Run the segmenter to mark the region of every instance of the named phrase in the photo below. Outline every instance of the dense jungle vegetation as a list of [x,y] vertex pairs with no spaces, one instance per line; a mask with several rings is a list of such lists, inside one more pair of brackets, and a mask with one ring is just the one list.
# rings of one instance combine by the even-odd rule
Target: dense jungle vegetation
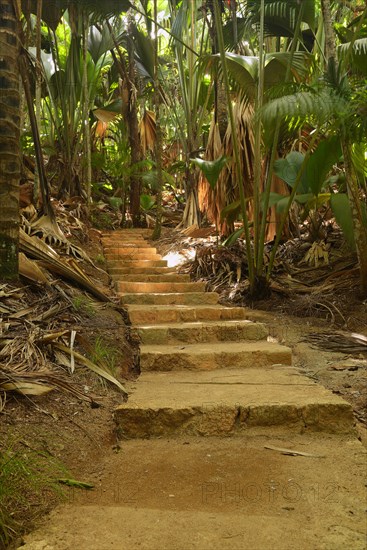
[[[306,228],[316,261],[328,257],[327,231],[332,222],[341,228],[350,250],[354,250],[358,259],[361,293],[367,294],[366,146],[366,85],[367,27],[365,2],[340,0],[271,1],[267,0],[154,0],[62,1],[1,0],[1,111],[1,201],[0,206],[1,278],[7,280],[18,277],[19,231],[25,224],[45,228],[62,238],[55,217],[53,200],[78,202],[80,210],[93,224],[101,215],[103,203],[119,214],[120,226],[154,223],[157,238],[167,208],[181,212],[180,227],[212,225],[232,243],[237,237],[244,237],[251,295],[265,294],[270,280],[279,243],[296,236]],[[265,258],[265,242],[273,241],[269,258]]]

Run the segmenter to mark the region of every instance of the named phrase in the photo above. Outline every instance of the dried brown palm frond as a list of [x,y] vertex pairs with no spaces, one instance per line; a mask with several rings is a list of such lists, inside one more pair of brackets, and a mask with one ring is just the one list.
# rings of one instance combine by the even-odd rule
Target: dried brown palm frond
[[[203,175],[200,176],[199,185],[199,203],[201,211],[206,213],[210,222],[214,223],[221,233],[225,235],[232,229],[231,224],[221,217],[221,213],[224,207],[239,199],[238,183],[236,179],[236,171],[233,147],[233,138],[229,125],[222,142],[217,124],[213,121],[210,129],[205,159],[214,160],[223,155],[230,159],[220,174],[217,184],[213,191]],[[253,194],[253,163],[254,155],[253,112],[253,107],[245,100],[238,97],[235,102],[233,111],[237,132],[235,138],[240,145],[240,157],[242,168],[245,196],[250,198]]]
[[329,333],[329,332],[310,333],[303,339],[312,345],[327,351],[331,351],[352,354],[361,354],[359,353],[367,354],[367,338],[365,335],[353,333],[348,334],[340,332],[336,333],[336,332]]
[[155,113],[149,110],[145,109],[144,114],[140,121],[139,126],[140,139],[143,152],[144,156],[148,150],[153,152],[155,147],[157,130],[156,129],[156,122]]
[[[43,330],[34,326],[23,325],[22,330],[18,328],[15,334],[10,330],[0,346],[0,390],[7,391],[14,391],[27,395],[40,395],[52,391],[55,387],[69,391],[86,399],[91,399],[71,384],[66,378],[65,367],[69,375],[73,373],[76,365],[87,368],[113,384],[126,396],[126,391],[122,384],[109,372],[107,364],[103,361],[92,361],[74,349],[74,331],[65,330],[52,332]],[[51,368],[57,365],[57,372],[52,372]]]
[[80,399],[96,404],[96,398],[81,391],[77,385],[71,383],[61,374],[56,375],[46,368],[38,371],[26,372],[17,372],[12,369],[0,368],[0,390],[17,393],[28,396],[39,396],[47,394],[56,389],[69,393]]
[[4,391],[2,392],[0,392],[0,412],[2,412],[4,410],[6,402],[6,392]]
[[[71,378],[74,372],[87,369],[112,383],[122,394],[127,395],[123,385],[112,375],[106,362],[98,358],[89,360],[90,346],[87,341],[77,338],[76,330],[64,329],[63,323],[54,318],[55,314],[72,307],[72,301],[68,299],[66,292],[60,294],[60,285],[48,285],[41,295],[32,287],[12,288],[6,284],[0,284],[0,393],[3,402],[4,392],[16,392],[26,395],[41,395],[56,389],[67,391],[80,398],[94,402],[94,398],[84,393]],[[42,242],[42,248],[49,246]],[[77,350],[75,342],[79,343]],[[50,323],[51,318],[55,319]]]
[[[56,248],[66,255],[73,256],[77,259],[84,260],[88,262],[98,269],[94,264],[91,259],[82,248],[72,243],[65,235],[60,228],[58,223],[54,222],[49,217],[44,215],[40,218],[30,221],[23,216],[22,221],[22,228],[25,233],[30,236],[34,236],[49,245]],[[81,221],[77,221],[77,218],[73,217],[76,224],[80,226]],[[68,216],[69,219],[70,214]]]
[[49,285],[49,279],[46,274],[44,270],[34,261],[29,259],[25,254],[21,253],[19,255],[19,274],[29,280],[38,284],[42,284]]
[[27,256],[39,261],[39,265],[53,273],[60,275],[80,285],[90,292],[100,300],[105,302],[110,301],[109,297],[104,294],[101,290],[97,288],[72,258],[61,258],[53,248],[35,236],[31,237],[22,230],[20,230],[20,237],[19,242],[20,248]]

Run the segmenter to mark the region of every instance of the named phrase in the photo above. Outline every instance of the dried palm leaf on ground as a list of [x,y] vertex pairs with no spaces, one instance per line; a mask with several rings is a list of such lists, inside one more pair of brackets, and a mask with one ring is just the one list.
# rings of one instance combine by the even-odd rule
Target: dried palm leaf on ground
[[45,369],[35,372],[17,372],[11,369],[0,368],[0,391],[4,392],[2,398],[4,401],[5,392],[15,392],[27,396],[38,396],[47,394],[56,389],[69,393],[82,400],[96,404],[96,398],[81,391],[76,385],[69,382],[65,377],[60,374],[56,375],[47,369]]
[[71,348],[59,342],[55,342],[53,346],[67,354],[74,357],[75,361],[79,364],[87,367],[95,373],[109,381],[117,387],[119,388],[122,393],[126,396],[127,392],[122,384],[109,372],[104,368],[97,364],[91,361],[79,353],[71,350]]
[[[113,384],[126,396],[127,392],[121,383],[109,372],[106,364],[92,361],[73,349],[72,345],[66,345],[65,340],[69,342],[73,331],[65,330],[49,333],[34,327],[12,338],[8,338],[0,348],[0,388],[4,391],[15,391],[27,395],[40,395],[48,392],[57,387],[62,389],[62,385],[65,381],[64,375],[53,373],[48,369],[55,364],[64,369],[66,366],[71,373],[75,370],[70,367],[76,364],[87,368]],[[53,379],[53,386],[48,385],[43,378],[47,372],[47,380]],[[82,396],[85,393],[78,390]],[[41,385],[38,391],[37,384]]]
[[29,259],[24,253],[19,253],[19,274],[29,280],[38,284],[44,284],[49,285],[50,282],[46,274],[35,261]]
[[110,301],[110,298],[97,288],[72,258],[67,259],[61,258],[53,248],[35,236],[31,237],[21,230],[20,233],[20,248],[26,255],[31,257],[40,261],[40,265],[53,273],[56,273],[84,287],[100,300],[106,302]]
[[[13,289],[4,284],[0,286],[0,294],[1,306],[7,306],[1,308],[0,329],[0,391],[2,396],[5,391],[14,391],[28,395],[41,395],[50,391],[55,388],[62,389],[89,400],[92,399],[65,378],[71,371],[72,362],[84,368],[87,367],[93,372],[112,383],[126,396],[126,391],[117,379],[110,373],[106,364],[97,360],[92,361],[84,357],[80,351],[75,351],[71,338],[75,331],[61,327],[50,331],[48,318],[63,309],[71,308],[71,303],[65,304],[55,286],[48,288],[41,299],[27,287]],[[81,348],[88,353],[84,342],[80,341]]]
[[329,351],[352,354],[361,354],[359,353],[367,354],[367,337],[361,334],[354,333],[348,334],[339,332],[335,333],[324,332],[310,333],[302,340],[312,345],[327,351]]

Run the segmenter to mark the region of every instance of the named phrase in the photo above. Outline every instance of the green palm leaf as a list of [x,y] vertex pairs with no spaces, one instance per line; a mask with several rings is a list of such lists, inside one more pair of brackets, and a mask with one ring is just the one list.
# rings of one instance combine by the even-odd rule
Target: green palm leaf
[[[264,8],[265,14],[265,33],[272,36],[292,36],[295,28],[300,6],[299,0],[265,0],[265,4]],[[303,7],[303,20],[312,30],[315,26],[315,4],[314,0],[303,0],[304,8]],[[251,20],[255,23],[259,22],[260,4],[260,0],[249,0],[248,5]]]
[[332,93],[327,89],[319,92],[313,91],[303,91],[277,98],[264,105],[262,112],[262,118],[265,129],[267,128],[271,129],[279,118],[284,121],[291,120],[302,123],[308,120],[317,120],[318,124],[321,125],[329,121],[338,115],[343,116],[347,111],[348,106],[346,102],[343,98]]
[[191,159],[201,170],[205,176],[209,183],[212,189],[214,189],[218,180],[219,175],[222,169],[228,161],[228,157],[222,156],[217,159],[212,161],[197,158]]
[[343,44],[339,46],[338,51],[339,58],[342,62],[346,59],[349,54],[350,49],[351,51],[351,55],[350,60],[353,66],[361,73],[367,77],[367,38],[365,37],[356,40],[352,43],[348,42]]

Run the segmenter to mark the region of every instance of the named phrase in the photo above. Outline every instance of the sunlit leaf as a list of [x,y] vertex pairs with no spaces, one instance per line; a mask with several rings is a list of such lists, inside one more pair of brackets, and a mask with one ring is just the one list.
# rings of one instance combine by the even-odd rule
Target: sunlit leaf
[[204,175],[208,181],[212,189],[214,189],[218,180],[220,172],[227,163],[228,157],[222,156],[217,159],[212,161],[197,158],[191,159],[202,171]]

